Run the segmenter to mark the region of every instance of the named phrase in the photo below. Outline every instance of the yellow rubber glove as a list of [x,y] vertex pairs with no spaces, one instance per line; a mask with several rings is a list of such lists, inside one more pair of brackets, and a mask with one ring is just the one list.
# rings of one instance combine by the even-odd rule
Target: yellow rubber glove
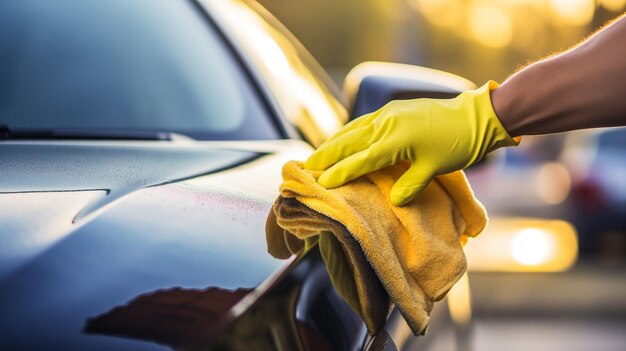
[[408,159],[412,165],[397,181],[391,191],[390,200],[393,205],[401,206],[411,201],[435,176],[466,168],[481,159],[489,152],[499,147],[517,145],[519,141],[511,138],[498,119],[491,104],[490,91],[498,87],[496,82],[490,81],[478,89],[465,92],[453,99],[423,99],[392,101],[377,111],[363,116],[353,121],[324,143],[313,153],[305,163],[306,168],[314,170],[327,170],[318,178],[318,183],[327,188],[334,188],[360,176]]

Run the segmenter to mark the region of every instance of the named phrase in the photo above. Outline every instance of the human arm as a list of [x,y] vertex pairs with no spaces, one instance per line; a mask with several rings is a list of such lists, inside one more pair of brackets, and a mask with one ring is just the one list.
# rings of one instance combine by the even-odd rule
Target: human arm
[[511,77],[500,87],[493,81],[476,90],[465,92],[451,100],[424,99],[393,101],[377,111],[354,120],[316,150],[306,162],[304,167],[325,171],[318,179],[319,183],[328,188],[336,187],[362,175],[404,160],[411,161],[411,166],[405,174],[397,180],[390,194],[390,203],[400,206],[412,200],[434,176],[466,168],[499,147],[517,145],[512,136],[550,133],[582,128],[626,125],[626,17],[622,17],[575,48],[564,53],[533,64]]
[[577,46],[565,52],[528,66],[508,79],[498,88],[491,92],[492,103],[495,111],[501,122],[511,136],[546,134],[578,129],[626,125],[626,16],[622,16]]

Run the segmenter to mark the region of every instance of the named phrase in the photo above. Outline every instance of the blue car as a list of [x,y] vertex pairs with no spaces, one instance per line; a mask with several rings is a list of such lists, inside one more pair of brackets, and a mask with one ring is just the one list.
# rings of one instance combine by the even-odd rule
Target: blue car
[[368,337],[364,324],[335,291],[317,251],[281,262],[268,255],[264,235],[265,219],[278,190],[281,165],[290,159],[302,159],[350,119],[381,106],[392,99],[425,96],[447,97],[471,86],[469,82],[445,73],[410,66],[372,63],[358,66],[348,75],[343,93],[338,90],[303,47],[271,15],[253,1],[227,0],[60,0],[56,1],[3,0],[0,4],[0,350],[199,350],[425,350],[444,342],[463,349],[468,326],[456,323],[443,304],[435,308],[428,337],[414,337],[396,309],[391,312],[384,332]]

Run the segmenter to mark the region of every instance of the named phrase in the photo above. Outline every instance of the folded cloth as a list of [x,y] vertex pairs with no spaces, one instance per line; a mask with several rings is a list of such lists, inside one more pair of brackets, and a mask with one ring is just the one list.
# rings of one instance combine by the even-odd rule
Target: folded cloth
[[415,335],[425,333],[433,303],[442,298],[466,270],[466,261],[462,247],[468,237],[479,235],[488,220],[484,208],[475,198],[462,171],[436,177],[414,200],[402,207],[393,206],[389,201],[389,194],[394,183],[408,169],[409,163],[402,162],[366,175],[333,189],[325,189],[316,182],[322,171],[305,170],[301,162],[291,161],[283,165],[280,194],[273,206],[267,221],[266,232],[269,253],[281,259],[299,252],[316,238],[335,287],[352,308],[360,314],[371,334],[375,334],[384,326],[390,303],[384,292],[399,309]]
[[[369,331],[373,334],[379,330],[385,323],[390,305],[388,296],[371,266],[366,259],[359,245],[351,234],[342,224],[305,206],[294,198],[286,198],[281,196],[277,200],[268,218],[266,231],[269,251],[273,256],[284,259],[304,250],[304,242],[280,227],[276,225],[276,212],[281,220],[281,225],[286,227],[293,226],[299,228],[300,233],[308,227],[312,235],[301,235],[312,244],[312,238],[316,238],[323,259],[328,270],[332,282],[338,292],[350,306],[354,310],[362,317]],[[325,229],[320,231],[320,223],[325,224]]]

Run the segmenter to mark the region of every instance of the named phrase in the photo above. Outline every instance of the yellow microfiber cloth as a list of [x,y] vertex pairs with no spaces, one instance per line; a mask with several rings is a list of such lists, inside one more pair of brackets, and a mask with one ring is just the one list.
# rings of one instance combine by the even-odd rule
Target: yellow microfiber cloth
[[467,268],[462,246],[468,237],[479,234],[488,220],[484,208],[475,198],[462,170],[436,177],[423,192],[407,205],[400,207],[389,204],[389,193],[394,183],[408,168],[408,162],[402,162],[366,175],[333,189],[325,189],[315,181],[322,172],[304,169],[302,162],[290,161],[283,166],[280,194],[268,216],[266,231],[269,252],[276,257],[285,258],[302,250],[307,243],[317,240],[334,285],[342,296],[363,318],[371,335],[384,326],[389,305],[385,292],[398,308],[415,334],[423,334],[428,324],[429,316],[434,302],[442,299]]

